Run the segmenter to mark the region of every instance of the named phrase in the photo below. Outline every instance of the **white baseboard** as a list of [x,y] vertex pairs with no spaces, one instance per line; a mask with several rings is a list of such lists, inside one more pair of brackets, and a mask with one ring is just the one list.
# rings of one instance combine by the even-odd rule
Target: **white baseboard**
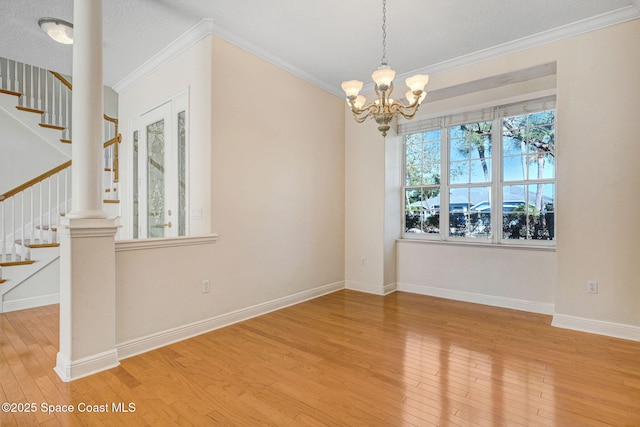
[[554,314],[552,322],[552,326],[579,331],[612,337],[635,341],[640,341],[640,327],[591,319],[559,314]]
[[378,295],[387,295],[395,291],[397,286],[396,283],[384,285],[385,286],[369,284],[355,281],[349,281],[348,279],[345,283],[345,289],[353,290],[361,292],[373,294]]
[[550,303],[543,303],[504,297],[493,296],[489,295],[449,289],[418,285],[403,283],[397,283],[397,290],[407,292],[436,297],[486,305],[517,310],[550,315],[554,314],[555,309],[555,305]]
[[8,312],[26,309],[39,307],[48,305],[57,304],[60,302],[60,298],[59,293],[53,294],[33,297],[2,302],[2,306],[0,312]]
[[274,300],[218,316],[146,336],[117,344],[118,355],[123,359],[130,357],[180,341],[236,323],[312,299],[340,290],[344,288],[344,282],[340,281]]
[[64,382],[68,382],[94,374],[106,370],[113,368],[119,365],[119,359],[116,349],[72,361],[65,355],[60,352],[57,353],[56,364],[54,370]]

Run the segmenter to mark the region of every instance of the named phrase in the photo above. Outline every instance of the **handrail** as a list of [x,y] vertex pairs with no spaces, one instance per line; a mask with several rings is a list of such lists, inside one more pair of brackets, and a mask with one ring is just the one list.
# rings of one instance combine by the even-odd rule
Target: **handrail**
[[34,185],[65,169],[71,165],[72,161],[70,160],[46,172],[31,180],[26,182],[15,188],[1,195],[0,196],[0,202],[16,194],[17,194]]
[[117,136],[107,141],[103,144],[103,148],[106,148],[114,144],[119,143],[120,143],[122,139],[122,135],[120,134],[117,135]]
[[64,85],[70,90],[72,90],[72,84],[68,81],[60,74],[54,71],[48,70],[49,72],[59,80],[61,81],[63,85]]
[[117,125],[118,124],[118,120],[117,118],[113,118],[109,116],[106,114],[103,115],[104,119]]

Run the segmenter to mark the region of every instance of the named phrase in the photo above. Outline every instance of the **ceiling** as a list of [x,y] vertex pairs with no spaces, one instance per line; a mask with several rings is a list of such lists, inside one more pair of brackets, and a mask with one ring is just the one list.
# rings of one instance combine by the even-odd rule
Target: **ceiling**
[[[379,64],[382,52],[382,2],[369,0],[325,0],[313,2],[302,0],[103,0],[104,38],[104,84],[113,87],[206,17],[213,19],[213,32],[291,71],[333,93],[339,94],[341,81],[351,79],[370,81],[370,74]],[[391,65],[401,75],[421,70],[434,73],[485,57],[497,55],[639,17],[640,0],[387,0],[387,57]],[[72,68],[72,47],[55,43],[38,28],[37,21],[43,17],[53,17],[73,22],[73,0],[0,0],[0,56],[39,66],[70,75]]]

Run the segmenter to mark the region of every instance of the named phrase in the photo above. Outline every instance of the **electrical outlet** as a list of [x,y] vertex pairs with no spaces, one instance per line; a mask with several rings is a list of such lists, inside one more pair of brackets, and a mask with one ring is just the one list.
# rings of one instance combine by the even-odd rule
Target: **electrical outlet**
[[203,280],[202,283],[202,293],[206,293],[210,292],[210,281],[208,280]]
[[593,294],[597,294],[598,292],[598,282],[593,280],[589,280],[588,282],[587,280],[587,292]]

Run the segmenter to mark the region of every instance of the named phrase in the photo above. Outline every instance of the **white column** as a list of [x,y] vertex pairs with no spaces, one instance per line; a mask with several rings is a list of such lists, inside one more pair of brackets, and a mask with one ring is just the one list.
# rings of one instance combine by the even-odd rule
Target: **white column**
[[61,219],[60,240],[60,342],[55,371],[66,382],[117,366],[119,362],[116,348],[115,307],[115,236],[117,229],[113,219],[107,219],[101,208],[102,202],[101,186],[102,118],[102,0],[74,0],[73,111],[74,136],[72,146],[72,210]]
[[67,217],[74,218],[105,218],[106,216],[102,210],[102,188],[101,184],[102,172],[101,162],[103,138],[103,61],[102,4],[102,0],[74,0],[73,84],[72,99],[73,110],[72,114],[73,132],[72,155],[73,168],[72,177],[72,208]]

